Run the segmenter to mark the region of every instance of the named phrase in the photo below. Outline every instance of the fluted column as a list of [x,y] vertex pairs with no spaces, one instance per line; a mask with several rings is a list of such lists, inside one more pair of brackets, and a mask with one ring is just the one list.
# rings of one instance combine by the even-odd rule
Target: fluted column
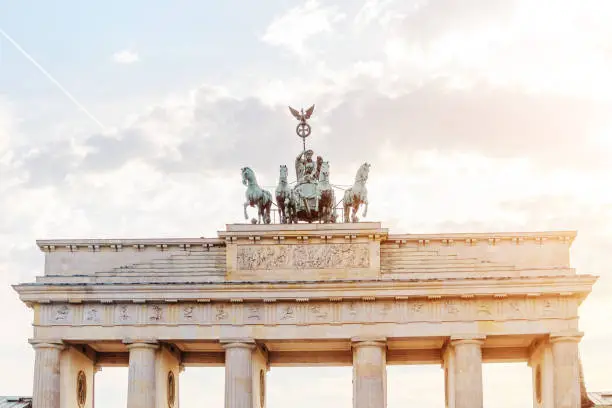
[[555,408],[580,408],[581,404],[580,395],[580,379],[579,356],[578,344],[582,336],[582,333],[574,333],[570,334],[550,335],[550,342],[552,346],[552,350],[554,370],[554,404]]
[[60,355],[64,347],[63,343],[59,340],[31,340],[29,341],[35,350],[35,362],[33,388],[33,408],[59,408],[60,404]]
[[155,340],[142,341],[125,341],[129,352],[128,394],[127,403],[127,408],[155,408],[156,402],[156,373],[155,369],[156,365],[156,353],[159,346]]
[[252,340],[227,341],[222,344],[225,351],[225,408],[253,408],[253,352],[256,343]]
[[386,339],[353,339],[353,408],[386,408],[387,403],[386,368]]
[[451,337],[451,344],[454,354],[454,364],[455,368],[454,377],[454,396],[455,408],[483,408],[482,361],[482,352],[481,348],[484,341],[484,336],[472,336],[468,337],[462,336],[460,337]]

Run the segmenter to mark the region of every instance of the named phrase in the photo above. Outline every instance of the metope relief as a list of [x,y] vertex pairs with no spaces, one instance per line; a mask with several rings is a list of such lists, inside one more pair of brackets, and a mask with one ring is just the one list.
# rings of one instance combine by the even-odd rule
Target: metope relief
[[308,245],[290,245],[274,246],[270,245],[248,246],[239,246],[237,250],[237,261],[238,269],[247,270],[265,270],[294,268],[299,269],[327,269],[350,268],[368,268],[370,264],[370,252],[367,244],[330,244],[324,245],[310,244]]
[[114,322],[117,324],[133,324],[137,323],[137,310],[136,305],[120,304],[115,306],[115,313]]
[[153,325],[157,324],[172,325],[263,325],[342,324],[479,321],[505,321],[521,319],[542,319],[575,318],[577,313],[576,300],[562,298],[543,297],[538,298],[472,299],[447,298],[426,300],[416,299],[359,299],[327,302],[319,300],[303,301],[284,301],[267,303],[255,302],[233,303],[228,302],[160,304],[116,304],[112,305],[88,304],[75,305],[65,304],[48,305],[43,308],[41,324],[46,325]]
[[83,320],[85,324],[98,324],[102,323],[103,317],[103,309],[96,305],[89,306],[85,304],[83,314]]

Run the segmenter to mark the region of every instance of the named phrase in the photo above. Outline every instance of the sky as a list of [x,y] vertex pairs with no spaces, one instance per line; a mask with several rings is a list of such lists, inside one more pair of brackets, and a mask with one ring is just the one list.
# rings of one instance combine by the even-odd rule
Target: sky
[[[31,314],[9,285],[33,280],[42,273],[43,258],[34,241],[47,238],[213,237],[228,223],[241,222],[244,193],[239,168],[250,165],[262,186],[275,187],[280,163],[290,165],[302,147],[286,105],[301,108],[316,104],[308,146],[330,163],[333,184],[350,184],[361,162],[370,162],[368,221],[380,221],[394,233],[578,230],[571,254],[577,272],[601,276],[580,310],[583,338],[580,347],[588,390],[611,390],[612,284],[610,235],[612,231],[612,74],[612,3],[606,0],[462,0],[266,0],[255,5],[239,0],[211,1],[111,0],[100,2],[23,0],[3,3],[0,14],[0,282],[0,306],[6,330],[0,338],[0,362],[11,369],[0,372],[0,395],[31,395],[34,354],[26,340],[32,335]],[[351,407],[351,368],[272,369],[269,375],[268,407]],[[439,366],[389,367],[389,408],[416,405],[443,408],[443,373]],[[484,365],[485,407],[513,408],[531,405],[531,373],[525,364]],[[223,405],[223,372],[218,369],[189,368],[181,375],[182,408]],[[105,368],[97,376],[96,407],[107,408],[125,405],[127,370]]]

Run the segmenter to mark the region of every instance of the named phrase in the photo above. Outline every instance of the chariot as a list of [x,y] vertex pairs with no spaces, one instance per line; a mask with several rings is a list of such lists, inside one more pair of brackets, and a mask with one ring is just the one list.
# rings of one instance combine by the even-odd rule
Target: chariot
[[[300,221],[309,222],[335,223],[337,219],[337,214],[334,188],[329,181],[329,163],[323,160],[321,156],[317,156],[316,162],[312,160],[313,150],[306,150],[305,139],[310,133],[310,127],[305,121],[311,116],[314,109],[314,105],[305,112],[290,108],[291,112],[301,122],[295,132],[304,140],[304,149],[295,159],[296,182],[292,189],[288,180],[288,171],[286,165],[281,165],[279,180],[275,193],[276,203],[281,223],[296,223]],[[366,205],[362,216],[366,216],[368,207],[366,183],[370,167],[369,163],[364,163],[358,170],[353,186],[344,191],[342,201],[344,210],[343,222],[358,222],[357,212],[361,204]],[[244,205],[244,217],[248,219],[247,206],[257,206],[259,215],[258,219],[252,219],[253,223],[271,223],[270,211],[272,204],[272,195],[267,190],[261,189],[257,183],[254,172],[247,167],[242,169],[243,184],[247,185],[246,198]],[[299,132],[307,126],[308,132]]]

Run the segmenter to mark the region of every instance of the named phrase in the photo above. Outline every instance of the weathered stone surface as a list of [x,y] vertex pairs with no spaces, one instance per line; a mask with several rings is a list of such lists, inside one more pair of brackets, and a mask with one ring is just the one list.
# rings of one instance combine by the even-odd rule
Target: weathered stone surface
[[262,269],[266,270],[294,268],[298,274],[301,269],[325,269],[348,268],[368,268],[370,264],[370,253],[367,244],[315,244],[311,245],[290,245],[274,246],[270,245],[244,246],[239,247],[237,257],[238,269],[255,270]]
[[[167,407],[176,393],[182,364],[227,366],[226,407],[262,408],[265,404],[265,373],[270,365],[353,365],[355,370],[355,407],[385,407],[384,376],[386,364],[443,364],[448,408],[482,406],[481,362],[529,361],[533,369],[535,407],[576,408],[580,398],[577,352],[578,309],[597,277],[576,274],[569,264],[569,250],[574,232],[463,234],[392,235],[378,223],[340,224],[230,225],[213,239],[133,240],[59,240],[38,242],[45,251],[45,273],[33,284],[15,285],[21,299],[34,309],[34,339],[36,350],[35,400],[49,408],[75,401],[75,378],[82,370],[89,384],[97,365],[130,365],[129,407]],[[61,351],[64,343],[71,345],[69,351]],[[87,393],[84,408],[91,404]],[[384,347],[376,339],[385,338]]]

